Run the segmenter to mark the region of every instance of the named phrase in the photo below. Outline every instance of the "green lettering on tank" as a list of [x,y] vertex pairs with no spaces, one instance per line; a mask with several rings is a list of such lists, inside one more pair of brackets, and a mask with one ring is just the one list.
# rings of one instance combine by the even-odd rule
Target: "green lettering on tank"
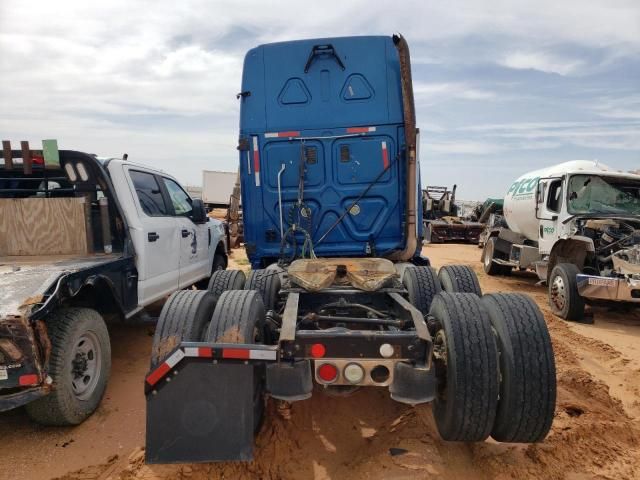
[[551,226],[544,226],[543,228],[543,232],[550,235],[554,233],[555,232],[555,228]]
[[540,177],[534,177],[532,178],[524,178],[516,181],[512,184],[507,193],[507,196],[511,196],[515,199],[522,199],[529,198],[534,192],[539,181]]

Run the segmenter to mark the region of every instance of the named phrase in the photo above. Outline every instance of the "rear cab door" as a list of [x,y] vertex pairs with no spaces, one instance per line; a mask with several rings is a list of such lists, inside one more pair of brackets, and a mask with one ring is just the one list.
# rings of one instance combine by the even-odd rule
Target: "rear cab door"
[[179,287],[184,288],[211,274],[212,262],[212,256],[209,251],[212,247],[212,241],[208,223],[197,224],[191,219],[192,213],[192,199],[175,179],[164,175],[160,178],[176,222],[180,241],[179,270]]

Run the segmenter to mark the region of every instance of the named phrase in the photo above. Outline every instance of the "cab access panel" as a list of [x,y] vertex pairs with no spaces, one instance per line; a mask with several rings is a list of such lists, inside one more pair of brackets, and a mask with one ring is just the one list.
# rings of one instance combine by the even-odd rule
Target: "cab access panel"
[[[405,245],[404,222],[406,171],[403,155],[404,131],[399,59],[391,37],[369,36],[294,41],[263,45],[249,51],[245,57],[242,83],[240,133],[239,147],[245,242],[253,268],[262,268],[279,257],[282,234],[295,222],[307,230],[312,238],[317,256],[380,256]],[[281,228],[278,182],[280,176],[282,207],[282,224]],[[344,219],[325,235],[347,210]],[[305,209],[296,208],[300,199]],[[291,247],[285,249],[285,256],[291,253]],[[304,237],[298,236],[300,247]]]

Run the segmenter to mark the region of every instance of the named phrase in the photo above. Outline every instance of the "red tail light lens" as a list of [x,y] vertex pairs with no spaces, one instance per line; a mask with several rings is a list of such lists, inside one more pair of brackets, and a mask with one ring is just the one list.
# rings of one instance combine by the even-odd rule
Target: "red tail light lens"
[[329,383],[334,382],[337,378],[338,374],[338,370],[335,366],[331,364],[325,363],[320,366],[317,371],[318,377],[323,381]]
[[325,356],[326,352],[325,346],[322,344],[313,344],[311,347],[310,352],[312,357],[315,358],[321,358]]

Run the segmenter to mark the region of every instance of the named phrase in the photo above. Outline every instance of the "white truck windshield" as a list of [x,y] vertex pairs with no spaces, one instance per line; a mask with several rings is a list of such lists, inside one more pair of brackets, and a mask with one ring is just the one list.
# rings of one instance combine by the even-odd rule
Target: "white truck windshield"
[[568,212],[574,214],[613,214],[640,215],[640,180],[621,177],[590,175],[574,175],[570,178],[568,192],[569,196],[568,203]]

